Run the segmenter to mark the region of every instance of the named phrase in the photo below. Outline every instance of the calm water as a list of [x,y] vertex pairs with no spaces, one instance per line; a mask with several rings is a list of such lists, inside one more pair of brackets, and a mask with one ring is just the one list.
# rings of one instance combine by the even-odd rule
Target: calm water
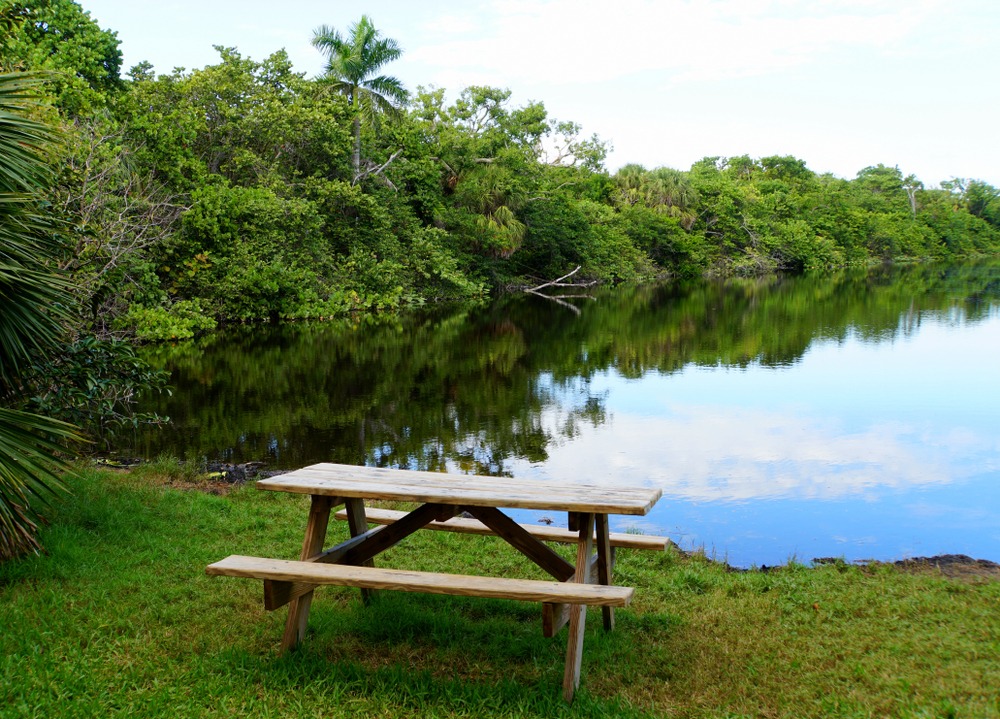
[[823,278],[780,278],[617,289],[559,303],[528,295],[476,308],[451,309],[374,322],[229,329],[201,342],[154,350],[152,356],[172,373],[173,394],[146,406],[172,418],[171,426],[140,435],[123,451],[149,457],[165,452],[197,460],[263,461],[273,468],[292,468],[320,461],[611,483],[646,483],[664,488],[664,497],[648,517],[616,524],[668,535],[686,548],[701,548],[740,567],[825,557],[893,559],[955,552],[1000,561],[1000,264],[889,269]]

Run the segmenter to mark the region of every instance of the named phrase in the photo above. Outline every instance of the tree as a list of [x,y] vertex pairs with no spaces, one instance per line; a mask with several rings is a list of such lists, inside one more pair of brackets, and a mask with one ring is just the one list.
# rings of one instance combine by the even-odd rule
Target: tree
[[362,175],[360,167],[361,127],[362,120],[376,127],[381,113],[393,119],[401,114],[399,106],[406,102],[408,94],[398,79],[392,76],[376,75],[381,67],[399,58],[402,52],[395,40],[383,37],[366,14],[349,28],[349,38],[343,37],[338,31],[324,24],[314,31],[312,44],[327,57],[323,78],[336,91],[346,95],[354,111],[353,128],[354,142],[352,160],[355,183]]
[[108,96],[123,88],[120,73],[122,57],[116,32],[102,29],[78,3],[71,0],[35,0],[31,2],[13,2],[0,10],[0,27],[4,31],[0,39],[0,54],[4,71],[50,71],[54,74],[50,86],[59,109],[72,116],[84,115],[105,104]]
[[40,518],[36,509],[62,487],[54,469],[57,465],[58,440],[76,437],[71,425],[15,409],[23,394],[22,380],[33,359],[52,350],[58,343],[68,295],[66,283],[49,269],[61,249],[39,198],[49,179],[44,152],[54,136],[46,126],[28,117],[33,100],[30,94],[32,80],[21,74],[0,74],[0,296],[4,306],[0,318],[0,561],[39,547],[36,536]]

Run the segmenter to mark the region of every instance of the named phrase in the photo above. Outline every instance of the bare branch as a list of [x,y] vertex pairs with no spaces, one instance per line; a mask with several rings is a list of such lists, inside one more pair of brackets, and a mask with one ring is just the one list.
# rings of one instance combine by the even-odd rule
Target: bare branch
[[[352,183],[352,184],[356,184],[361,180],[367,177],[380,175],[404,150],[401,148],[392,154],[384,164],[374,169],[367,170],[356,175]],[[389,185],[396,189],[394,185],[390,182]]]
[[580,270],[582,266],[577,266],[575,269],[551,282],[544,283],[535,287],[525,290],[528,292],[535,292],[546,287],[553,286],[567,286],[565,285],[557,284],[570,277]]

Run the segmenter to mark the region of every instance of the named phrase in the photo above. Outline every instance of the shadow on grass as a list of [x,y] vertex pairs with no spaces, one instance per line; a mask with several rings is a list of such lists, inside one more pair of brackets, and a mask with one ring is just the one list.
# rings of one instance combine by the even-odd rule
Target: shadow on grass
[[498,674],[477,678],[448,674],[448,666],[434,671],[402,662],[373,666],[350,660],[332,660],[327,653],[307,646],[282,657],[250,655],[241,651],[223,651],[206,662],[204,669],[225,673],[235,680],[251,684],[267,695],[295,694],[311,705],[317,700],[335,706],[348,707],[355,703],[364,704],[366,713],[379,716],[546,717],[601,717],[644,718],[652,715],[638,711],[619,700],[593,697],[582,686],[571,706],[564,703],[561,694],[561,681],[541,680],[525,683],[503,677],[502,660],[492,662]]
[[562,678],[566,646],[566,631],[553,638],[542,637],[539,606],[513,602],[378,591],[367,606],[345,590],[335,590],[313,601],[308,638],[296,651],[278,657],[276,649],[255,655],[242,650],[225,650],[206,656],[204,670],[225,674],[242,683],[256,685],[269,696],[289,692],[304,696],[321,692],[324,700],[339,704],[362,701],[368,711],[380,716],[427,716],[650,717],[615,697],[597,697],[588,691],[586,674],[620,670],[616,663],[638,639],[628,628],[608,635],[602,631],[600,611],[590,611],[584,653],[584,679],[572,707],[562,701]]

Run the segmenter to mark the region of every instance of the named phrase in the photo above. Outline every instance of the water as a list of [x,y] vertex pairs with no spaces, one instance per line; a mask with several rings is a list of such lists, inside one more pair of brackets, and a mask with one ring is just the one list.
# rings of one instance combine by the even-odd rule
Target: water
[[171,370],[174,393],[145,406],[173,418],[169,427],[144,433],[121,451],[152,457],[165,452],[195,460],[262,461],[278,469],[324,461],[582,481],[642,483],[663,487],[664,497],[643,519],[620,518],[612,527],[668,535],[686,549],[698,548],[740,567],[826,557],[887,560],[956,552],[1000,562],[1000,265],[979,265],[880,270],[825,278],[777,278],[623,288],[559,302],[521,296],[479,308],[443,309],[384,321],[233,329],[199,342],[152,350],[154,360]]

